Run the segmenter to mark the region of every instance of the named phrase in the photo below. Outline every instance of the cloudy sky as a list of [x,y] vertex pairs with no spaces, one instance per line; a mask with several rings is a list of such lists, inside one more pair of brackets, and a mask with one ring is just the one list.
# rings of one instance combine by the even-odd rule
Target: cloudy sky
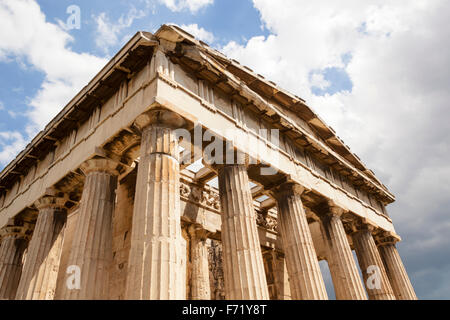
[[[338,134],[396,195],[397,201],[387,208],[403,241],[398,248],[420,299],[450,299],[450,289],[450,105],[450,26],[450,2],[446,0],[340,0],[307,1],[303,0],[138,0],[130,1],[0,0],[0,170],[12,160],[45,125],[100,69],[137,30],[155,31],[163,23],[175,23],[226,54],[304,99]],[[71,5],[78,6],[81,18],[79,28],[71,17]],[[326,274],[327,288],[332,290],[330,280]]]

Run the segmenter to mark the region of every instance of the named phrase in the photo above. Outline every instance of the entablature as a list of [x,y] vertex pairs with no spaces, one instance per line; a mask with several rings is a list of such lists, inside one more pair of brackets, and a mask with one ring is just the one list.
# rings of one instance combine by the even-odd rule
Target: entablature
[[[33,141],[22,154],[22,159],[34,161],[25,168],[15,167],[14,163],[23,163],[16,159],[4,170],[0,178],[18,175],[9,188],[3,185],[0,191],[0,205],[10,207],[14,201],[20,201],[25,207],[33,196],[26,194],[28,189],[32,195],[39,195],[41,189],[57,183],[64,187],[67,175],[79,175],[77,164],[96,154],[99,142],[111,156],[127,165],[131,165],[136,158],[139,150],[140,141],[139,134],[132,125],[134,118],[150,106],[152,102],[162,104],[168,101],[171,106],[184,104],[166,98],[170,90],[187,93],[190,98],[195,98],[203,109],[198,109],[201,114],[205,109],[219,115],[218,119],[222,119],[232,123],[246,134],[255,136],[261,140],[255,130],[263,127],[267,129],[275,128],[281,131],[280,147],[272,145],[268,136],[265,140],[266,145],[271,149],[282,154],[289,168],[294,163],[300,176],[306,174],[316,187],[312,188],[311,195],[333,194],[337,191],[349,197],[343,202],[354,201],[359,202],[364,211],[371,211],[383,217],[391,225],[383,206],[371,201],[371,198],[358,190],[371,190],[366,183],[380,196],[387,196],[384,191],[358,173],[358,170],[342,159],[314,135],[314,129],[309,131],[288,117],[283,112],[244,84],[226,70],[219,74],[211,62],[206,63],[194,75],[186,71],[186,65],[154,40],[150,40],[143,46],[139,39],[141,35],[135,39],[133,44],[122,50],[122,56],[114,60],[115,64],[108,64],[109,69],[123,73],[129,70],[135,70],[117,82],[115,91],[111,95],[105,94],[101,103],[93,105],[87,117],[75,116],[66,116],[81,105],[77,99],[94,90],[93,84],[102,85],[101,77],[89,84]],[[131,48],[140,52],[133,56],[145,60],[137,71],[131,64],[123,70],[124,61],[134,54],[126,53]],[[64,130],[58,128],[59,121],[71,121],[78,117],[77,127]],[[79,196],[79,184],[67,184],[66,189],[74,188],[71,197],[75,204]],[[39,145],[33,145],[41,139],[52,143],[47,149],[43,148],[38,155],[34,153]],[[267,199],[265,210],[275,205],[271,199]],[[7,210],[9,215],[20,206],[16,203],[13,207]],[[223,85],[234,85],[231,92],[226,92]],[[193,110],[178,108],[185,115]],[[211,173],[205,172],[204,180],[209,179]],[[353,181],[359,181],[360,185],[352,187]],[[44,181],[50,185],[39,186]],[[155,51],[155,45],[162,49]],[[350,182],[342,177],[349,177]],[[70,154],[72,159],[66,161]],[[383,198],[384,203],[390,202]],[[105,87],[112,88],[112,84]],[[57,129],[59,135],[54,134]],[[167,56],[161,51],[166,51]]]
[[[348,147],[337,137],[333,129],[327,126],[300,98],[291,95],[259,75],[255,75],[251,69],[241,66],[234,61],[228,59],[224,55],[187,35],[174,26],[164,26],[155,34],[169,42],[164,49],[171,61],[179,65],[189,73],[193,74],[202,83],[201,88],[197,89],[191,86],[190,89],[202,96],[204,81],[209,83],[208,97],[206,101],[211,104],[210,95],[213,87],[223,91],[246,109],[253,109],[258,117],[265,118],[275,124],[284,132],[291,136],[295,142],[308,148],[322,158],[327,158],[330,163],[344,175],[348,176],[351,181],[378,197],[383,204],[393,202],[395,198],[370,170],[365,167],[357,156],[350,152]],[[293,106],[300,106],[302,110],[298,110]],[[178,32],[178,37],[174,35]]]

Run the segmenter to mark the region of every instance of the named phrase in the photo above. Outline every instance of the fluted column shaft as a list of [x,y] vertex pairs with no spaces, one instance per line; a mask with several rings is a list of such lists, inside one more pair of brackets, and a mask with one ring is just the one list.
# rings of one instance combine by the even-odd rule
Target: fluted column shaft
[[389,279],[394,293],[397,300],[417,300],[417,297],[401,259],[396,247],[394,243],[388,243],[386,244],[381,244],[378,248],[386,270],[387,275]]
[[353,233],[352,236],[353,243],[363,277],[367,292],[370,300],[396,300],[383,264],[374,240],[371,233],[370,229],[363,227],[363,229]]
[[340,214],[339,210],[332,209],[331,211],[320,216],[321,217],[324,236],[328,249],[328,263],[334,286],[336,297],[339,300],[366,300],[367,297],[349,244],[343,224],[340,218]]
[[285,184],[275,193],[278,209],[278,218],[285,256],[286,263],[290,281],[292,299],[299,300],[324,300],[328,299],[327,293],[319,265],[311,234],[301,199],[301,194],[304,190],[300,186],[293,184]]
[[273,268],[274,282],[276,288],[277,294],[277,300],[291,300],[292,298],[289,280],[285,258],[285,256],[274,251],[272,253]]
[[81,299],[85,300],[104,299],[109,299],[109,269],[112,262],[112,216],[114,208],[118,172],[115,169],[118,163],[105,159],[93,159],[85,162],[81,167],[82,171],[86,174],[86,178],[81,200],[78,219],[71,247],[68,266],[75,266],[79,268],[80,272],[80,288],[76,289],[66,288],[65,299]]
[[128,271],[127,280],[126,299],[158,300],[163,299],[185,299],[185,290],[180,286],[185,286],[186,280],[182,278],[182,240],[180,220],[180,194],[179,185],[180,173],[178,141],[174,130],[184,125],[184,120],[176,114],[167,110],[158,109],[139,116],[135,124],[142,130],[142,139],[139,164],[137,177]]
[[65,199],[51,196],[46,196],[35,202],[39,212],[36,224],[28,249],[27,258],[25,262],[16,297],[17,300],[53,300],[56,288],[56,284],[59,268],[60,258],[62,247],[62,238],[61,234],[65,224],[67,216],[64,207]]
[[190,236],[191,278],[191,300],[211,300],[209,275],[208,256],[208,250],[206,244],[207,234],[203,229],[198,229],[194,226],[190,226],[189,231]]
[[1,230],[0,231],[1,242],[0,247],[0,300],[13,300],[15,297],[22,271],[22,261],[24,252],[28,244],[28,237],[26,234],[26,228],[13,226],[8,226]]
[[269,299],[267,283],[262,256],[260,242],[257,229],[256,220],[246,166],[237,164],[221,166],[218,171],[219,188],[220,194],[222,213],[222,227],[221,231],[223,250],[224,274],[226,297],[228,299],[241,299],[256,300]]

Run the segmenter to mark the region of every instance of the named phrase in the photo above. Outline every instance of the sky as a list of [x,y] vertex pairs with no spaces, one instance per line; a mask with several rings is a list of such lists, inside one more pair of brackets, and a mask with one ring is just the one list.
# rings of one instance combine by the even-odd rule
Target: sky
[[[133,35],[140,30],[154,32],[164,23],[177,24],[198,38],[307,101],[317,114],[336,130],[340,137],[396,196],[396,202],[387,207],[397,232],[404,240],[397,245],[419,299],[450,299],[450,89],[450,29],[447,22],[450,17],[450,2],[446,0],[343,0],[339,1],[329,0],[137,0],[97,1],[75,0],[0,0],[0,170],[7,165]],[[334,297],[331,280],[325,266],[321,263],[330,298]]]

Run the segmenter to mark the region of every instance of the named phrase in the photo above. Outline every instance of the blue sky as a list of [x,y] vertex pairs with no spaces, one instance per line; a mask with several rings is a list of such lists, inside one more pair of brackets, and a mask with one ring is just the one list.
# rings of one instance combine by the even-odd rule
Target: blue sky
[[[94,66],[88,75],[93,75],[103,63],[113,56],[128,39],[138,30],[155,31],[164,23],[174,23],[184,27],[192,33],[216,48],[220,49],[230,44],[244,45],[253,37],[267,38],[271,33],[262,20],[260,13],[251,1],[226,0],[197,0],[198,6],[193,8],[182,4],[190,1],[159,1],[155,0],[113,1],[100,0],[94,1],[62,1],[43,0],[39,1],[24,1],[25,5],[36,4],[35,10],[44,16],[42,23],[50,24],[64,32],[70,39],[63,42],[67,53],[87,54],[103,59]],[[57,103],[51,96],[52,110],[42,110],[39,122],[30,127],[34,114],[29,111],[36,108],[36,100],[40,94],[45,94],[44,84],[56,81],[47,79],[46,71],[38,64],[34,63],[28,53],[6,49],[0,61],[0,67],[3,75],[0,79],[0,132],[19,132],[23,138],[14,151],[31,139],[79,89],[80,83],[76,84],[67,79],[59,79],[71,88],[63,97],[58,97]],[[321,96],[351,89],[352,84],[345,70],[339,67],[328,67],[321,70],[317,69],[310,71],[311,89],[314,94]],[[72,5],[80,7],[80,28],[68,29],[64,26],[72,14],[66,10]],[[4,152],[0,159],[0,168],[4,167],[14,156],[13,152]],[[342,59],[347,63],[350,55],[346,54]],[[7,143],[4,138],[0,145]],[[5,15],[9,8],[4,7]],[[90,78],[83,74],[84,79]]]
[[[448,209],[450,205],[450,151],[448,109],[450,78],[450,45],[441,39],[450,39],[450,29],[447,25],[450,14],[450,2],[443,0],[417,0],[406,5],[400,0],[314,0],[135,0],[129,1],[1,0],[0,5],[0,169],[7,165],[64,105],[83,87],[137,30],[155,31],[163,23],[175,23],[226,54],[304,99],[336,132],[397,197],[397,202],[387,207],[397,230],[404,240],[398,246],[419,298],[439,299],[450,298],[450,222]],[[66,11],[70,5],[78,5],[81,15],[81,28],[68,30],[65,25],[69,16]],[[326,275],[327,286],[331,289],[330,276]]]
[[[37,2],[47,22],[58,25],[58,21],[66,22],[69,15],[66,11],[70,5],[79,5],[81,14],[81,28],[68,30],[67,33],[74,38],[68,45],[72,52],[87,53],[108,59],[138,30],[154,31],[162,24],[169,22],[181,25],[197,24],[201,28],[212,31],[215,37],[214,44],[218,45],[225,44],[230,41],[242,42],[255,35],[267,35],[267,30],[262,29],[258,13],[249,1],[220,1],[202,8],[194,14],[188,8],[176,13],[163,4],[156,1],[148,4],[144,1],[107,1],[103,0],[91,1],[58,1],[46,0]],[[0,131],[17,131],[24,132],[24,128],[29,120],[26,115],[29,107],[30,99],[37,94],[45,77],[45,73],[34,66],[27,58],[20,55],[8,54],[6,58],[0,60],[0,101],[4,107],[0,111]],[[113,24],[121,17],[126,17],[133,7],[145,11],[142,15],[132,21],[129,26],[121,28],[118,34],[119,41],[110,45],[106,50],[96,45],[96,40],[102,35],[98,35],[96,18],[103,12]],[[6,164],[7,159],[0,159],[0,169]]]

